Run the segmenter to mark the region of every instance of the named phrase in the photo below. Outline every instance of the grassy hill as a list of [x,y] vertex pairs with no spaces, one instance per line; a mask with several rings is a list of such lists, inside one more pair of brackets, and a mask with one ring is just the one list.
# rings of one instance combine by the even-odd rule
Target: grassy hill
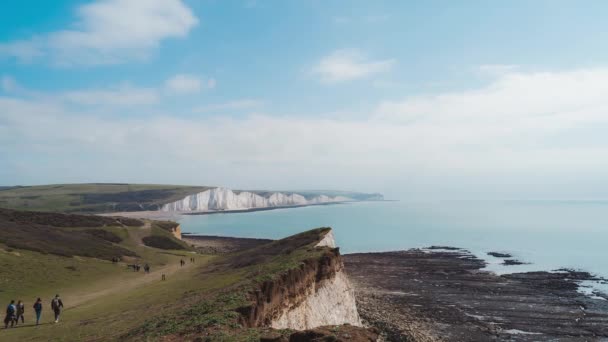
[[150,210],[158,210],[162,204],[180,199],[188,195],[206,190],[209,187],[199,186],[149,185],[143,184],[105,184],[94,183],[90,184],[68,184],[10,187],[0,188],[0,208],[27,210],[62,212],[72,212],[93,213]]
[[[263,335],[270,333],[280,337],[277,341],[288,341],[295,333],[288,331],[274,331],[253,324],[252,316],[268,301],[256,295],[262,289],[279,289],[288,284],[278,282],[305,276],[307,268],[314,275],[317,267],[325,267],[338,252],[328,247],[313,247],[330,230],[326,228],[317,229],[257,247],[228,255],[207,255],[199,254],[169,233],[175,223],[144,220],[125,220],[121,218],[0,210],[0,287],[0,304],[5,305],[11,300],[24,300],[26,307],[26,324],[14,329],[0,329],[0,341],[259,341]],[[60,294],[66,306],[60,323],[53,324],[49,303],[56,292]],[[33,325],[32,303],[38,297],[42,297],[44,307],[42,325]],[[152,273],[135,272],[126,266],[134,263],[148,263],[152,268]],[[337,327],[324,331],[313,332],[317,337],[342,331],[345,337],[357,332]],[[172,243],[163,243],[157,248],[146,245],[145,239],[154,235]],[[114,264],[106,257],[121,254],[122,262]],[[180,266],[179,259],[187,260],[186,265]],[[196,262],[188,262],[192,256]],[[53,245],[46,243],[51,238]],[[161,280],[164,273],[166,280]]]

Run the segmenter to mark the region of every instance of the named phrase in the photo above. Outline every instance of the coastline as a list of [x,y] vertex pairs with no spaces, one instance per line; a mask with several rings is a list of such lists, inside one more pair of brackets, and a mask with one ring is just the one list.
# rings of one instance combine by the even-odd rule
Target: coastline
[[173,220],[179,220],[179,217],[184,215],[189,216],[206,215],[221,214],[232,214],[274,210],[298,208],[316,206],[341,205],[357,203],[378,202],[396,202],[400,200],[356,200],[352,201],[345,201],[331,202],[308,204],[296,205],[278,206],[253,208],[220,210],[198,211],[187,212],[183,211],[163,211],[159,210],[151,211],[139,211],[117,212],[101,213],[96,215],[105,216],[119,216],[135,218],[150,219]]
[[[516,272],[508,274],[497,274],[486,269],[487,262],[464,249],[446,246],[432,246],[428,248],[385,252],[343,254],[346,271],[354,289],[359,312],[366,323],[381,330],[389,340],[396,341],[493,340],[528,341],[545,341],[566,339],[574,341],[585,341],[608,337],[608,300],[592,294],[579,292],[582,283],[591,280],[603,280],[586,272],[571,270]],[[217,254],[233,253],[262,245],[273,240],[186,234],[184,239],[205,251]]]
[[204,215],[221,214],[244,213],[262,211],[266,211],[284,209],[290,209],[306,207],[319,206],[341,205],[358,203],[381,202],[397,202],[400,200],[354,200],[350,201],[344,201],[330,202],[307,204],[297,205],[275,206],[270,207],[250,208],[243,209],[221,210],[216,210],[193,212],[176,212],[182,215]]
[[391,341],[492,340],[529,341],[544,341],[562,339],[585,341],[608,337],[608,300],[582,294],[578,290],[581,282],[597,278],[586,272],[570,270],[526,272],[499,275],[483,270],[486,263],[465,250],[451,249],[415,249],[393,252],[344,254],[345,266],[354,287],[361,316],[370,324],[384,330]]

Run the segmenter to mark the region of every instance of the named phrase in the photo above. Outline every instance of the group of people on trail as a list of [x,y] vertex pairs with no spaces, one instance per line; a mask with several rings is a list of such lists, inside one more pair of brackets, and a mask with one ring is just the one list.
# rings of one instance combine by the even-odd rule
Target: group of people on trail
[[[131,264],[126,266],[128,267],[126,268],[132,268],[134,272],[139,272],[142,267],[138,264]],[[150,273],[150,269],[151,270],[150,266],[146,263],[143,267],[145,273]]]
[[[16,305],[14,300],[11,300],[10,304],[7,306],[5,319],[4,320],[5,328],[13,327],[19,324],[19,320],[23,325],[25,322],[25,304],[19,299]],[[58,323],[61,312],[63,308],[63,304],[58,294],[51,300],[51,308],[54,313],[55,323]],[[36,302],[32,305],[36,316],[36,325],[39,325],[41,317],[43,307],[41,298],[37,298]]]
[[[180,266],[183,266],[187,263],[183,260],[185,259],[180,259]],[[193,263],[194,263],[195,259],[194,257],[190,257],[190,262]]]

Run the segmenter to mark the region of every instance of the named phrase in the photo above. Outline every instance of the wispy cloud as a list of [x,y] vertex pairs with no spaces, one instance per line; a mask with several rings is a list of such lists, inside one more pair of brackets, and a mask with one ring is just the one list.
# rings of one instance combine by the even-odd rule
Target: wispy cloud
[[70,65],[113,64],[135,59],[145,59],[164,39],[184,37],[198,23],[198,19],[181,0],[98,0],[92,3],[80,6],[77,10],[77,20],[68,28],[53,32],[36,35],[28,39],[2,43],[0,47],[0,55],[13,57],[23,62],[31,62],[43,58],[48,59],[57,64]]
[[366,78],[376,74],[389,71],[396,63],[395,59],[374,60],[370,60],[365,54],[358,50],[354,49],[348,49],[344,50],[337,50],[322,58],[312,69],[312,73],[318,75],[323,83],[334,83],[338,82],[349,81]]
[[211,104],[197,107],[192,111],[201,113],[206,112],[222,111],[235,110],[241,110],[248,109],[257,108],[263,105],[264,103],[263,101],[254,99],[239,99],[241,100],[228,101],[230,102]]
[[482,74],[492,76],[498,76],[509,73],[517,71],[519,67],[518,65],[504,64],[484,64],[486,65],[481,65],[476,68],[477,71]]
[[19,84],[17,83],[15,79],[9,76],[3,75],[0,79],[0,89],[1,89],[6,92],[11,92],[18,91],[20,88]]
[[[213,183],[226,184],[233,177],[251,177],[266,184],[275,184],[277,171],[284,182],[301,187],[303,180],[318,181],[316,175],[323,169],[323,180],[334,185],[345,184],[347,176],[355,185],[370,179],[379,179],[379,184],[405,184],[405,178],[413,184],[419,181],[436,183],[464,175],[471,181],[462,185],[474,189],[479,175],[513,184],[532,175],[543,175],[538,181],[559,183],[560,178],[548,179],[557,172],[603,182],[608,168],[608,140],[604,137],[608,122],[608,99],[605,95],[605,86],[608,82],[608,68],[594,68],[559,72],[511,72],[498,76],[486,85],[463,91],[451,91],[423,96],[414,96],[380,103],[375,111],[365,116],[332,118],[314,116],[248,115],[238,117],[210,116],[190,117],[151,115],[145,117],[113,115],[110,120],[93,109],[74,108],[62,102],[49,102],[47,98],[21,99],[0,96],[0,157],[18,149],[20,154],[31,156],[62,156],[45,164],[46,170],[54,169],[52,163],[73,165],[90,179],[108,179],[108,171],[123,180],[127,175],[142,182],[141,165],[151,165],[145,179],[165,179],[169,174],[184,182],[183,169],[205,170],[205,174],[215,174]],[[257,100],[244,100],[204,106],[200,110],[236,109],[257,105]],[[35,177],[38,164],[28,160],[24,169],[3,168],[4,174],[23,172]],[[99,167],[120,159],[121,170],[114,171]],[[210,180],[193,171],[188,181],[204,183]],[[95,156],[93,164],[78,162],[82,153]],[[158,154],[163,156],[164,163],[158,163]]]
[[56,98],[69,103],[81,105],[96,106],[131,106],[156,104],[160,100],[158,92],[153,88],[139,88],[126,84],[106,89],[95,89],[68,91],[58,94]]
[[178,74],[166,80],[165,84],[165,88],[168,92],[176,94],[188,94],[197,93],[204,89],[211,89],[215,87],[216,83],[215,79],[211,78],[206,80],[201,79],[201,78],[194,75],[182,74]]

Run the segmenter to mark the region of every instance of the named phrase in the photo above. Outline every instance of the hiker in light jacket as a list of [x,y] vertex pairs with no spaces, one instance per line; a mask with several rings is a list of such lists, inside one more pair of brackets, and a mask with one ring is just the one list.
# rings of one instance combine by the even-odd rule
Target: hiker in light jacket
[[5,320],[4,318],[5,328],[8,328],[10,322],[11,327],[13,327],[15,323],[15,318],[16,310],[15,301],[11,300],[10,304],[7,306]]

